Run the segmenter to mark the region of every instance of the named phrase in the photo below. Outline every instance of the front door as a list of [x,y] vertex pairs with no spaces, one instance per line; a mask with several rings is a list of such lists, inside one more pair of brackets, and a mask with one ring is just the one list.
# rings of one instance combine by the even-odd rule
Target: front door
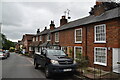
[[120,73],[120,48],[113,48],[113,72]]

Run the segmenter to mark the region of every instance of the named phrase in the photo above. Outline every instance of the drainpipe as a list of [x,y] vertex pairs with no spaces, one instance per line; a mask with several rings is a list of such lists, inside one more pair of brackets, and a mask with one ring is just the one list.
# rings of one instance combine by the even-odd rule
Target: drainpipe
[[86,31],[85,35],[86,33],[86,39],[85,44],[86,42],[85,46],[86,50],[85,51],[85,58],[88,58],[87,53],[87,27],[85,27]]

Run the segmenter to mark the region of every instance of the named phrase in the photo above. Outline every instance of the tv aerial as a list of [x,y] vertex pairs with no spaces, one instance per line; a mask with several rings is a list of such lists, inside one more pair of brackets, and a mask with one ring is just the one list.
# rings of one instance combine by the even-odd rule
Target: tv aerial
[[70,10],[68,9],[65,11],[64,12],[65,16],[67,16],[67,19],[71,19],[70,14]]

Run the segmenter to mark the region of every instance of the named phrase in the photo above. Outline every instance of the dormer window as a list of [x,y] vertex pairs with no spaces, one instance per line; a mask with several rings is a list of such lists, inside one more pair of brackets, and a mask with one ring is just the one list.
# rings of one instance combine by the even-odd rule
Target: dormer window
[[47,41],[51,41],[50,36],[50,34],[48,34],[47,37]]

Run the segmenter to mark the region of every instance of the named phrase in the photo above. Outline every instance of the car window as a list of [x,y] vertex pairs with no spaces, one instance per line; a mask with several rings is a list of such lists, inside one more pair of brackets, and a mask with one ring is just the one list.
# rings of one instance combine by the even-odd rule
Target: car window
[[48,50],[48,53],[46,54],[56,56],[62,56],[60,55],[64,56],[67,55],[61,50]]
[[0,54],[3,54],[3,52],[0,52]]

